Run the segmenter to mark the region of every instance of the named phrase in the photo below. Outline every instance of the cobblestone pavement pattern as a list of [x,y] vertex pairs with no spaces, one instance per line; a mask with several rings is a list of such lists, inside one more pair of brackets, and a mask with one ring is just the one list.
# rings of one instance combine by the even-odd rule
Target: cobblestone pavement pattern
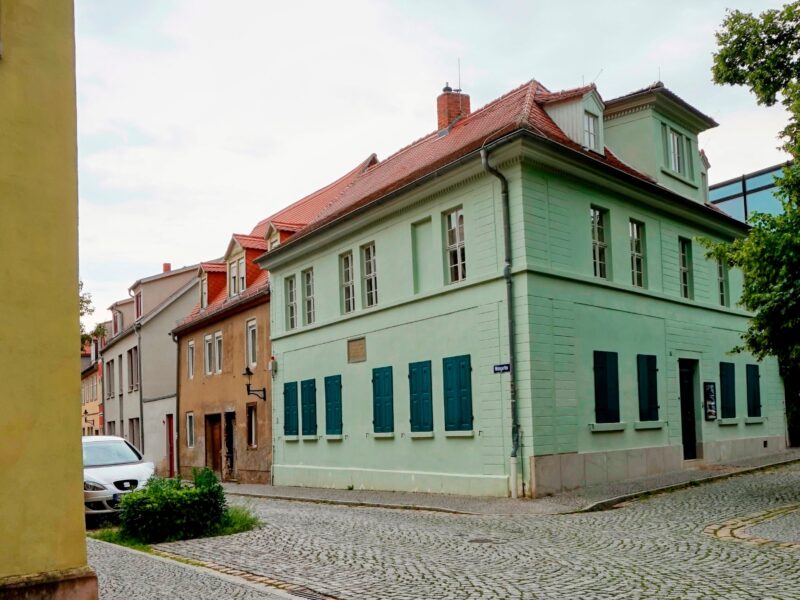
[[86,538],[89,562],[97,574],[101,600],[111,600],[190,599],[194,600],[217,599],[248,600],[286,600],[287,594],[279,595],[237,583],[193,567],[169,560],[157,558],[116,546]]
[[477,516],[377,508],[357,508],[262,499],[231,499],[252,506],[266,523],[263,528],[235,536],[162,544],[162,549],[187,557],[210,561],[282,581],[300,583],[319,592],[346,599],[583,598],[800,598],[800,551],[730,542],[703,533],[706,526],[742,515],[783,506],[800,501],[800,465],[796,464],[628,503],[618,509],[594,513],[527,516]]
[[[800,506],[794,510],[794,511],[757,525],[748,529],[747,533],[778,542],[800,543]],[[800,562],[800,556],[797,561]],[[800,564],[798,566],[800,570]]]

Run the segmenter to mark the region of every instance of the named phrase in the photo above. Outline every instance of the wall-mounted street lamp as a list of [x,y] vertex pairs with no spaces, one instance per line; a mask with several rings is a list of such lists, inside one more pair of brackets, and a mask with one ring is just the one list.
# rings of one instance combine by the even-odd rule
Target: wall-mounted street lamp
[[244,369],[243,376],[247,377],[246,389],[248,395],[253,395],[262,399],[262,400],[266,400],[266,388],[264,387],[257,389],[252,389],[250,381],[253,374],[249,366]]

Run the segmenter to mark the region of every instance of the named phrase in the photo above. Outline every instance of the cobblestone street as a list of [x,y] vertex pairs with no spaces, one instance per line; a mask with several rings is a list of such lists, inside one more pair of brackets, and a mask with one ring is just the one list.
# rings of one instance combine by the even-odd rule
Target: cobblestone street
[[[304,585],[318,592],[345,599],[490,598],[800,598],[800,552],[770,543],[757,545],[719,538],[704,531],[712,525],[746,515],[800,503],[800,466],[796,464],[632,502],[610,511],[581,514],[491,517],[373,508],[356,508],[262,499],[231,499],[252,506],[266,524],[259,530],[234,536],[164,544],[157,548],[186,557],[215,563],[284,582]],[[799,519],[787,516],[781,524],[780,540],[800,541]],[[766,535],[771,528],[764,523],[759,530]]]

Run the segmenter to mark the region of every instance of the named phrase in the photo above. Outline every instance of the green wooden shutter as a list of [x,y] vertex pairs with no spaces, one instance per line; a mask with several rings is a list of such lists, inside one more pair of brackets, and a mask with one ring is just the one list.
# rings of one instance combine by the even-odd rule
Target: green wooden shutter
[[736,418],[735,384],[735,367],[734,363],[724,362],[720,362],[720,395],[721,409],[720,414],[721,418]]
[[373,368],[373,426],[375,433],[388,433],[394,431],[393,414],[393,386],[392,367]]
[[620,420],[619,406],[618,361],[617,353],[613,352],[595,351],[593,356],[595,392],[595,417],[597,423],[614,423]]
[[748,417],[761,417],[760,379],[759,365],[747,364],[746,369],[747,395],[748,413]]
[[325,423],[327,435],[342,435],[342,428],[341,383],[341,375],[326,376],[324,380],[325,390],[326,421]]
[[431,366],[431,361],[422,361],[409,364],[410,413],[411,432],[433,431],[432,399]]
[[316,388],[314,379],[310,379],[301,381],[302,428],[302,435],[317,435],[316,403]]
[[298,435],[298,418],[297,395],[297,382],[284,383],[284,435],[290,436],[294,436]]
[[637,355],[638,393],[639,391],[639,417],[640,421],[657,421],[659,417],[657,383],[657,357],[653,355]]
[[473,429],[473,416],[471,378],[471,363],[470,354],[460,356],[443,358],[443,373],[445,420],[445,431],[467,431]]

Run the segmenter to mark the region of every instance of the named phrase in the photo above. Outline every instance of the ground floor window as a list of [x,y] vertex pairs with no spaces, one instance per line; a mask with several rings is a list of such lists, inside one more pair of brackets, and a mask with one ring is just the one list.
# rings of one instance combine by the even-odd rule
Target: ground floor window
[[186,413],[186,427],[187,433],[186,437],[187,447],[193,448],[195,444],[195,425],[194,416],[192,412]]
[[341,394],[342,386],[340,375],[334,375],[325,377],[325,421],[326,435],[341,435],[343,430],[342,423],[342,398]]
[[747,401],[748,417],[761,417],[761,412],[760,381],[759,365],[747,364],[746,369]]
[[720,414],[721,418],[736,418],[735,384],[735,367],[734,363],[726,362],[720,362],[720,395],[721,409]]
[[411,432],[433,431],[432,395],[431,366],[431,361],[409,363],[409,375]]
[[639,421],[657,421],[659,417],[658,395],[657,388],[657,357],[653,355],[637,355],[638,397],[639,395]]
[[393,382],[392,367],[382,367],[373,369],[372,374],[373,398],[373,429],[375,433],[390,433],[394,431],[393,407]]
[[445,430],[449,431],[458,430],[472,430],[473,426],[472,392],[471,385],[471,368],[470,355],[443,358],[444,405],[445,419]]
[[316,388],[314,379],[310,379],[301,381],[301,399],[302,421],[302,434],[311,436],[316,435],[317,431],[316,406]]
[[257,406],[254,402],[246,406],[247,426],[247,446],[253,448],[257,447]]
[[284,384],[284,435],[289,436],[294,436],[298,435],[298,409],[297,402],[298,398],[297,389],[297,382],[288,382]]
[[139,450],[141,450],[140,423],[140,418],[130,418],[129,421],[129,435],[128,439],[132,445],[133,445]]
[[595,351],[593,356],[595,399],[595,419],[597,423],[615,423],[620,421],[618,372],[618,357],[617,352]]

